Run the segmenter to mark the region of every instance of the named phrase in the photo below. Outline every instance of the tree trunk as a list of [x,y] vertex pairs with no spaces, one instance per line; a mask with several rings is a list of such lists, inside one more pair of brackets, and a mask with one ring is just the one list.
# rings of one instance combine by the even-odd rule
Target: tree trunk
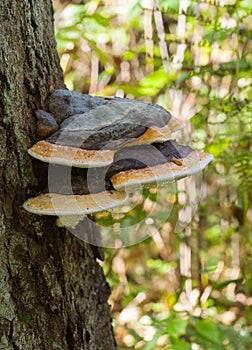
[[[0,197],[0,349],[28,350],[41,349],[89,349],[106,350],[115,349],[114,339],[111,324],[110,310],[107,301],[109,290],[102,269],[96,260],[97,256],[94,248],[80,240],[64,229],[55,227],[55,218],[32,215],[24,211],[22,204],[27,198],[36,195],[41,189],[40,162],[32,160],[27,153],[27,149],[34,141],[32,133],[34,126],[33,109],[43,108],[43,101],[48,92],[56,88],[64,88],[63,77],[56,50],[53,27],[53,13],[51,0],[0,0],[0,172],[1,176]],[[86,229],[90,231],[96,230],[95,224],[89,221]]]

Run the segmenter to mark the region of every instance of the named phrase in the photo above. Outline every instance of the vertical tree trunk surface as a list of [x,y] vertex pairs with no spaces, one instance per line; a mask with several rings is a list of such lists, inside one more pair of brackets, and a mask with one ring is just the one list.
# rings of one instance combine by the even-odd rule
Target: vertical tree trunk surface
[[[26,152],[34,141],[32,134],[34,128],[33,109],[43,108],[43,101],[48,92],[56,88],[64,88],[63,77],[56,50],[53,27],[53,13],[51,0],[40,1],[34,0],[0,0],[0,173],[1,177],[0,194],[0,349],[29,350],[71,349],[75,350],[88,349],[106,350],[115,349],[114,340],[111,325],[110,311],[107,301],[109,290],[102,270],[96,259],[95,249],[75,237],[63,228],[56,228],[54,218],[31,215],[24,211],[22,204],[27,198],[35,195],[41,190],[42,168],[39,162],[31,159]],[[87,225],[92,232],[95,225]]]

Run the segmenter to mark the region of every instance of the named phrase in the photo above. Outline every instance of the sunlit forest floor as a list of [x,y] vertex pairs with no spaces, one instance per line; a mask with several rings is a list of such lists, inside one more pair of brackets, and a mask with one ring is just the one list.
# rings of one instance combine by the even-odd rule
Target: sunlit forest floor
[[97,215],[97,220],[101,226],[106,252],[106,258],[103,267],[112,290],[110,300],[116,337],[120,349],[223,350],[252,349],[252,156],[252,39],[252,2],[233,0],[200,1],[180,0],[100,0],[81,1],[55,0],[55,21],[58,49],[67,87],[72,90],[95,95],[128,97],[159,104],[168,110],[177,118],[185,123],[185,127],[174,136],[181,142],[214,155],[214,160],[203,173],[181,180],[166,187],[141,191],[133,196],[130,204],[113,213],[109,212]]

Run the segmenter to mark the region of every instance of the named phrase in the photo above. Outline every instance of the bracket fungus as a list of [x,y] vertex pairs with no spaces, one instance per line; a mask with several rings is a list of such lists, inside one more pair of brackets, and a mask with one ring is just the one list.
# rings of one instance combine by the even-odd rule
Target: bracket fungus
[[28,199],[24,204],[24,208],[29,212],[40,215],[65,216],[69,215],[74,216],[91,214],[102,211],[111,209],[119,206],[125,203],[128,198],[126,193],[122,191],[103,191],[103,192],[91,194],[79,195],[68,195],[53,193],[49,193],[41,194],[37,197]]
[[[204,169],[213,158],[210,154],[193,150],[191,147],[178,144],[174,139],[163,143],[157,143],[150,146],[143,146],[133,150],[126,148],[118,152],[115,156],[115,167],[111,166],[110,179],[114,189],[119,190],[125,190],[129,191],[138,188],[140,184],[144,187],[155,187],[159,185],[161,186],[168,183],[196,173]],[[132,159],[132,161],[128,160],[128,164],[124,164],[124,159]],[[134,159],[141,160],[135,163]],[[117,161],[118,157],[122,160]]]
[[28,199],[24,204],[24,208],[31,213],[42,215],[69,216],[81,216],[111,209],[124,204],[128,199],[128,194],[140,187],[151,187],[167,183],[195,173],[204,169],[213,158],[212,155],[194,150],[190,147],[178,144],[172,137],[172,133],[184,126],[179,121],[163,108],[157,105],[116,97],[112,98],[94,97],[66,90],[54,90],[47,98],[45,102],[45,111],[36,111],[35,115],[38,124],[37,128],[39,141],[28,150],[31,156],[45,162],[67,169],[72,169],[70,182],[71,190],[65,190],[64,180],[61,179],[55,191],[41,194],[34,198]]

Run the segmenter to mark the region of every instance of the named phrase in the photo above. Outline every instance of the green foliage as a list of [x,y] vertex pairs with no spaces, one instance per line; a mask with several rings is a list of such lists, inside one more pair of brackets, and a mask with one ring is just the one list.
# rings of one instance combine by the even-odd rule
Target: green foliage
[[[248,332],[237,331],[234,326],[226,326],[222,324],[216,324],[210,317],[206,318],[189,318],[185,319],[179,318],[179,315],[175,315],[159,322],[153,319],[153,326],[155,326],[156,331],[151,340],[139,349],[143,350],[168,349],[176,350],[193,349],[192,344],[198,345],[200,349],[223,350],[234,350],[238,349],[246,350],[250,346],[251,338]],[[141,342],[141,337],[132,330],[129,330],[130,334],[134,336],[136,342]],[[165,341],[163,345],[157,346],[158,342],[163,337],[165,337]]]

